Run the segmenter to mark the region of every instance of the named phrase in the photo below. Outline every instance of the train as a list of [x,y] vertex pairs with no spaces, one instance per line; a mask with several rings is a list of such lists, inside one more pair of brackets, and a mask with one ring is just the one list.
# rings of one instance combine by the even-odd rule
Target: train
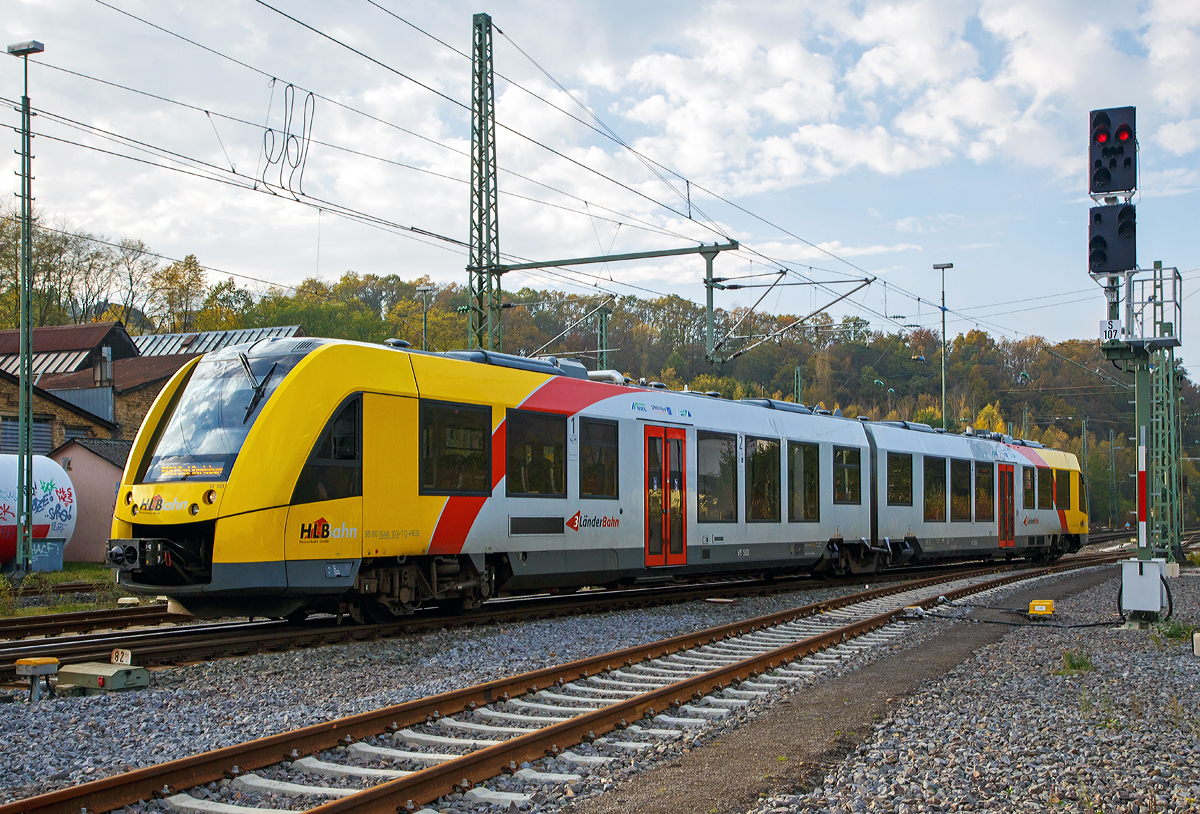
[[675,582],[725,576],[876,573],[890,567],[955,559],[1056,559],[1087,541],[1086,492],[1075,455],[988,431],[957,434],[906,421],[876,421],[767,398],[732,399],[631,381],[616,371],[590,371],[577,361],[554,357],[530,358],[478,350],[423,353],[393,339],[382,345],[314,338],[273,338],[217,351],[186,363],[161,391],[136,435],[121,481],[106,556],[121,588],[135,594],[163,595],[196,616],[242,615],[299,618],[314,612],[335,612],[362,621],[385,622],[427,605],[470,610],[495,596]]

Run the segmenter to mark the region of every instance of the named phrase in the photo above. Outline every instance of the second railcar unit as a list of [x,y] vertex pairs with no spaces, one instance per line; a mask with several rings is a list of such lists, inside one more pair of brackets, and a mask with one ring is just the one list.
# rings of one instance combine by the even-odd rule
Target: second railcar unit
[[165,594],[196,614],[283,615],[338,609],[380,620],[434,602],[473,606],[497,594],[683,579],[712,574],[875,571],[893,564],[959,557],[1056,556],[1079,547],[1088,532],[1075,456],[995,435],[950,435],[916,424],[854,420],[771,400],[737,401],[625,384],[615,373],[589,373],[578,363],[474,352],[434,354],[333,340],[276,339],[214,352],[181,368],[154,403],[134,443],[120,487],[108,557],[124,588],[136,593]]

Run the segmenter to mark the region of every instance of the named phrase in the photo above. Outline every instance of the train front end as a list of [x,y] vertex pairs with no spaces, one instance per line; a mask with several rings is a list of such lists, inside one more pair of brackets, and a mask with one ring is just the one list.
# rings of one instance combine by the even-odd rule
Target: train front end
[[[287,339],[227,348],[186,364],[167,384],[149,411],[136,438],[117,495],[112,532],[106,551],[107,565],[117,570],[119,587],[138,595],[166,595],[191,614],[213,616],[236,610],[237,615],[285,616],[300,606],[300,599],[284,596],[287,584],[282,546],[286,505],[281,509],[271,484],[291,450],[271,450],[259,428],[280,420],[279,403],[289,401],[283,390],[294,390],[295,370],[320,343],[311,339]],[[241,485],[231,497],[231,478]]]

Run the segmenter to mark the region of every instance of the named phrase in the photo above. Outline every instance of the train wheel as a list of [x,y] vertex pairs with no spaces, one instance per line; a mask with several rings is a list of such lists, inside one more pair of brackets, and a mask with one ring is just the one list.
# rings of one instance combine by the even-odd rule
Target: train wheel
[[307,618],[309,611],[303,607],[288,614],[284,617],[287,621],[293,624],[302,624]]
[[377,601],[369,599],[364,599],[361,603],[366,617],[369,621],[378,624],[385,624],[393,622],[398,618],[389,607]]

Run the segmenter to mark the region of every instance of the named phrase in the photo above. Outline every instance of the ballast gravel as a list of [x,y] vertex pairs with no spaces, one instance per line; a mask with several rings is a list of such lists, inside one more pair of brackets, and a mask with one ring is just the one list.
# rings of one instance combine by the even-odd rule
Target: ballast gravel
[[0,803],[6,802],[325,721],[689,632],[774,612],[862,590],[863,586],[843,586],[743,599],[732,604],[690,603],[515,623],[458,628],[383,640],[245,657],[152,671],[149,690],[48,700],[26,705],[27,692],[16,691],[17,703],[0,706]]
[[[1123,630],[1104,627],[1016,629],[904,701],[849,757],[830,770],[818,787],[766,799],[749,814],[789,814],[793,812],[1026,812],[1059,811],[1132,813],[1200,811],[1200,664],[1189,639],[1167,637],[1167,629]],[[1112,620],[1119,578],[1056,603],[1056,622],[1076,624]],[[1170,582],[1177,620],[1189,627],[1200,625],[1200,571],[1193,570]],[[964,613],[964,609],[947,609],[946,615]]]

